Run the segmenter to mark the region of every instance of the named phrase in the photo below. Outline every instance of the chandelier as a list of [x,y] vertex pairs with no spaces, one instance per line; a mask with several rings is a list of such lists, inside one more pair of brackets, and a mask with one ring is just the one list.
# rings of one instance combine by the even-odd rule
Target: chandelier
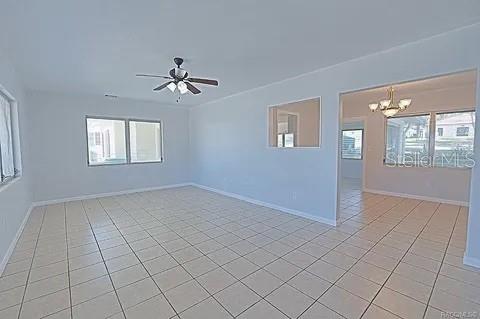
[[398,112],[403,111],[408,108],[411,104],[412,100],[410,98],[402,99],[397,102],[394,101],[394,90],[392,86],[387,89],[388,99],[382,100],[378,103],[369,103],[369,109],[373,112],[378,109],[387,117],[395,116]]

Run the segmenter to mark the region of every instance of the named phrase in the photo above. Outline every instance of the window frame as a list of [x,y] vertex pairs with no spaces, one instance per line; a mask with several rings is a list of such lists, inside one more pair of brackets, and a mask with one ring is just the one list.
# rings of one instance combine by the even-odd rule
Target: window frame
[[[443,110],[412,113],[397,115],[390,117],[384,117],[384,147],[383,162],[384,166],[391,167],[398,167],[409,168],[413,167],[449,169],[459,169],[463,170],[472,168],[468,167],[461,167],[439,166],[434,166],[435,149],[435,145],[437,134],[436,116],[440,114],[467,113],[474,112],[476,115],[476,111],[475,107],[469,107],[467,108],[461,108],[457,110]],[[387,163],[386,161],[388,125],[388,119],[397,118],[412,117],[416,117],[419,116],[430,116],[429,127],[428,153],[429,163],[427,166],[423,166],[394,163]],[[475,132],[475,126],[474,129]]]
[[[469,131],[469,127],[457,127],[456,130],[456,137],[468,137],[470,132]],[[459,129],[466,129],[466,134],[463,134],[463,133],[459,135]]]
[[[158,163],[162,163],[165,161],[164,150],[164,132],[163,130],[164,126],[162,120],[153,120],[149,119],[129,118],[115,117],[105,116],[94,116],[86,115],[85,118],[86,142],[86,147],[87,151],[86,158],[88,167],[116,166],[127,165],[147,164]],[[126,159],[125,163],[95,164],[90,164],[89,151],[88,124],[88,119],[109,120],[120,121],[124,122],[125,126],[124,134],[125,138],[125,143]],[[160,155],[160,160],[133,162],[131,160],[130,135],[130,122],[137,122],[154,123],[160,125],[160,135],[159,139],[161,144],[160,147],[161,157]]]
[[[160,120],[149,120],[133,118],[128,118],[130,119],[126,119],[126,126],[127,124],[126,130],[128,134],[126,139],[127,147],[126,152],[127,150],[127,164],[139,164],[158,163],[162,163],[164,160],[164,151],[163,128],[163,122]],[[130,131],[130,122],[148,123],[159,124],[160,126],[159,134],[160,134],[159,138],[160,144],[160,159],[158,160],[142,161],[132,162],[131,157],[131,152]]]
[[18,104],[16,99],[2,86],[0,84],[0,96],[5,99],[8,103],[9,110],[10,114],[10,131],[11,137],[12,157],[14,172],[14,176],[6,176],[3,179],[2,172],[2,155],[0,150],[0,190],[3,190],[4,188],[18,180],[22,175],[22,166],[21,161],[20,146],[16,136],[18,133],[18,126],[14,124],[16,124],[16,120]]
[[[341,138],[341,146],[342,144],[341,151],[341,159],[344,160],[363,160],[364,156],[364,140],[365,142],[364,128],[359,128],[357,129],[342,129],[341,132],[342,133]],[[361,157],[359,158],[344,158],[343,151],[343,132],[346,131],[361,131],[361,141],[362,139],[361,154],[360,152]]]
[[[266,131],[265,129],[266,137],[266,149],[271,150],[278,150],[283,152],[285,150],[309,150],[314,151],[322,148],[323,121],[323,117],[322,96],[317,95],[312,97],[301,97],[297,99],[284,101],[273,104],[268,105],[265,109],[266,119]],[[318,100],[319,104],[318,129],[315,134],[318,134],[318,146],[304,146],[284,147],[280,147],[276,146],[278,141],[278,134],[275,135],[275,145],[272,144],[273,141],[271,140],[272,132],[271,123],[272,125],[271,116],[271,110],[279,107],[283,105],[290,104],[298,102],[304,102],[310,100]],[[297,137],[299,136],[297,133]]]

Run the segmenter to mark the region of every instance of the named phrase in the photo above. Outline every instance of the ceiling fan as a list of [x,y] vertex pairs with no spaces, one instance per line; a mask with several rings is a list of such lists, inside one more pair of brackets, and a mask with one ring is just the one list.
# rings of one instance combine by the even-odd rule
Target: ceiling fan
[[169,72],[169,76],[156,75],[150,74],[136,74],[137,77],[149,77],[166,79],[170,80],[153,89],[155,91],[159,91],[167,87],[170,91],[174,92],[178,90],[180,94],[184,94],[189,91],[196,95],[202,92],[191,83],[196,83],[209,85],[218,86],[218,81],[216,80],[189,77],[189,73],[184,69],[180,67],[184,62],[183,58],[175,57],[174,60],[176,67],[171,69]]

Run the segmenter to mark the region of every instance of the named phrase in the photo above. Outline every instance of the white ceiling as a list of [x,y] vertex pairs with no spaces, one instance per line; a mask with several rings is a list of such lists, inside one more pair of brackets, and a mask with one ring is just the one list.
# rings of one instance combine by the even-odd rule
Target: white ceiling
[[[468,71],[439,76],[396,84],[391,84],[395,91],[396,98],[407,98],[411,95],[423,92],[463,87],[470,87],[473,93],[476,90],[477,72],[473,69],[472,71]],[[387,89],[391,86],[389,85],[385,86],[362,90],[349,93],[345,93],[342,97],[348,99],[348,101],[370,101],[372,102],[387,98]]]
[[400,1],[382,0],[332,0],[328,1],[308,0],[246,0],[236,1],[214,0],[100,0],[2,0],[1,27],[9,38],[8,45],[24,83],[29,89],[83,93],[101,95],[108,93],[126,97],[174,103],[176,98],[170,91],[152,92],[152,88],[162,82],[157,80],[135,78],[134,73],[149,73],[166,74],[173,65],[172,58],[177,55],[186,58],[184,66],[192,76],[219,79],[219,88],[198,85],[204,93],[197,96],[184,96],[181,105],[196,105],[323,67],[399,45],[480,21],[480,0],[404,0]]

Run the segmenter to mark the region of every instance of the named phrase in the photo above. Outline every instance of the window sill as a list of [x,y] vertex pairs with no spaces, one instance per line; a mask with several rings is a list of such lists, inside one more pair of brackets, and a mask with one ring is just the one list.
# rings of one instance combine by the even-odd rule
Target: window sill
[[5,191],[11,186],[21,179],[22,176],[20,175],[18,175],[0,184],[0,193]]
[[128,166],[142,164],[157,164],[165,162],[163,161],[165,160],[160,160],[158,161],[149,161],[135,162],[121,163],[103,164],[87,164],[88,167],[99,167],[118,166]]

